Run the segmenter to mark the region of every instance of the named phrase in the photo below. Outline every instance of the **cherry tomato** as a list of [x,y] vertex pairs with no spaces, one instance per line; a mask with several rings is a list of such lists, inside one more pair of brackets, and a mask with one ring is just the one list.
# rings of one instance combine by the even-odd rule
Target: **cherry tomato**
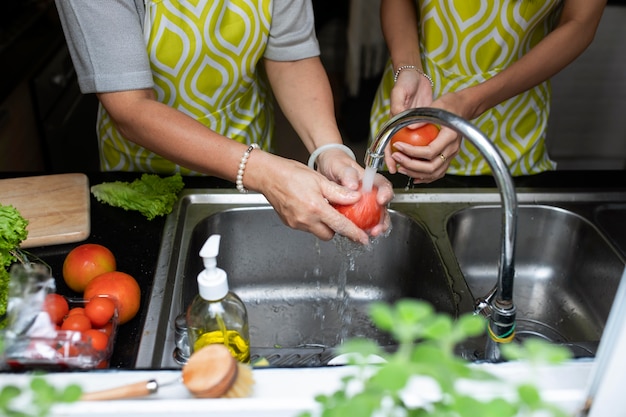
[[91,321],[94,327],[101,327],[111,320],[115,313],[115,303],[111,298],[97,296],[92,298],[86,303],[84,313]]
[[439,129],[436,125],[428,123],[416,129],[411,129],[407,126],[397,131],[391,138],[391,145],[393,150],[395,150],[394,144],[398,142],[403,142],[413,146],[426,146],[436,138],[439,132]]
[[73,344],[69,343],[62,343],[57,349],[58,353],[64,358],[77,357],[80,353],[80,349]]
[[94,350],[101,351],[106,350],[108,344],[109,338],[105,333],[96,329],[89,329],[84,331],[82,337],[84,341],[88,342],[92,346]]
[[74,307],[70,309],[67,315],[69,316],[76,315],[84,315],[84,308],[82,307]]
[[83,314],[73,314],[67,316],[63,322],[61,329],[64,330],[78,331],[83,332],[92,328],[91,322],[87,316]]
[[337,210],[349,219],[360,228],[367,231],[375,226],[379,223],[382,213],[382,208],[376,200],[377,191],[377,187],[373,187],[371,191],[367,193],[363,193],[361,199],[352,205],[333,205]]
[[57,325],[62,323],[64,317],[68,314],[69,310],[69,306],[67,300],[62,296],[55,293],[51,293],[46,295],[43,306],[43,310],[48,313],[52,322]]
[[108,336],[110,337],[113,332],[113,323],[111,322],[107,322],[104,326],[100,327],[97,328],[97,330],[104,333]]

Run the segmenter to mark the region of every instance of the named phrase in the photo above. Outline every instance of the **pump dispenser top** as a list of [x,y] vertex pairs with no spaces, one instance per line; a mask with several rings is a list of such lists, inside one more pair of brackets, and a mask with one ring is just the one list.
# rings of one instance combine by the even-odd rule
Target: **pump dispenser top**
[[226,271],[217,267],[217,257],[219,253],[219,247],[222,236],[214,234],[209,237],[200,250],[199,255],[203,259],[204,269],[197,277],[199,293],[202,298],[209,301],[216,301],[225,297],[229,293],[229,288]]
[[186,315],[187,333],[191,353],[208,344],[220,343],[227,346],[235,358],[241,362],[248,363],[250,358],[249,329],[247,311],[243,301],[229,289],[226,271],[217,267],[217,259],[221,239],[221,235],[211,235],[206,241],[199,253],[205,268],[197,275],[198,293],[188,308]]

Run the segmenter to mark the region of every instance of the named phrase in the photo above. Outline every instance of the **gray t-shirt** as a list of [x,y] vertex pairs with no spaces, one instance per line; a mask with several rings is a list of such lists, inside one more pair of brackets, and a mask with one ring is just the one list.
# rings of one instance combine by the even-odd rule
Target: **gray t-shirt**
[[[81,92],[86,93],[118,91],[133,89],[153,88],[153,81],[143,33],[144,7],[144,0],[55,0],[67,42],[77,74]],[[315,35],[313,11],[310,0],[273,0],[272,20],[268,42],[264,55],[265,58],[278,61],[288,61],[302,59],[319,55],[319,45]]]

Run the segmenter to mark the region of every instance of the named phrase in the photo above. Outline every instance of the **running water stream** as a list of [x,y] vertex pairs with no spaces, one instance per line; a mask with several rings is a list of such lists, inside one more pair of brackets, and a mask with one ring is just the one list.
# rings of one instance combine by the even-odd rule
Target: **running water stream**
[[[372,250],[372,246],[379,238],[372,239],[369,246],[365,246],[359,243],[354,242],[343,236],[336,234],[333,240],[338,251],[344,257],[341,264],[341,268],[336,275],[337,279],[336,286],[337,284],[337,310],[341,328],[338,338],[338,343],[343,343],[347,335],[347,330],[353,318],[349,307],[350,299],[347,289],[347,277],[349,271],[354,271],[356,258],[364,253]],[[362,192],[367,193],[372,191],[375,176],[377,172],[376,168],[372,167],[366,167],[364,176],[362,182]]]
[[363,193],[367,193],[371,191],[373,186],[374,179],[377,171],[376,168],[372,167],[366,167],[365,169],[365,173],[362,182],[362,191]]

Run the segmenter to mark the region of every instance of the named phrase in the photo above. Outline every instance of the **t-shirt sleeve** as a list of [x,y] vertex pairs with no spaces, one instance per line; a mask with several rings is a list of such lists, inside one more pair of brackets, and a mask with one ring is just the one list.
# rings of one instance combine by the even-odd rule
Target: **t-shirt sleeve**
[[143,34],[141,13],[135,1],[129,0],[56,0],[56,4],[69,50],[72,58],[81,92],[86,93],[120,91],[132,89],[150,88],[154,85],[146,50],[146,46]]
[[278,61],[288,61],[302,59],[320,55],[319,44],[315,32],[313,8],[310,0],[274,0],[273,13],[268,44],[264,56],[265,58]]

